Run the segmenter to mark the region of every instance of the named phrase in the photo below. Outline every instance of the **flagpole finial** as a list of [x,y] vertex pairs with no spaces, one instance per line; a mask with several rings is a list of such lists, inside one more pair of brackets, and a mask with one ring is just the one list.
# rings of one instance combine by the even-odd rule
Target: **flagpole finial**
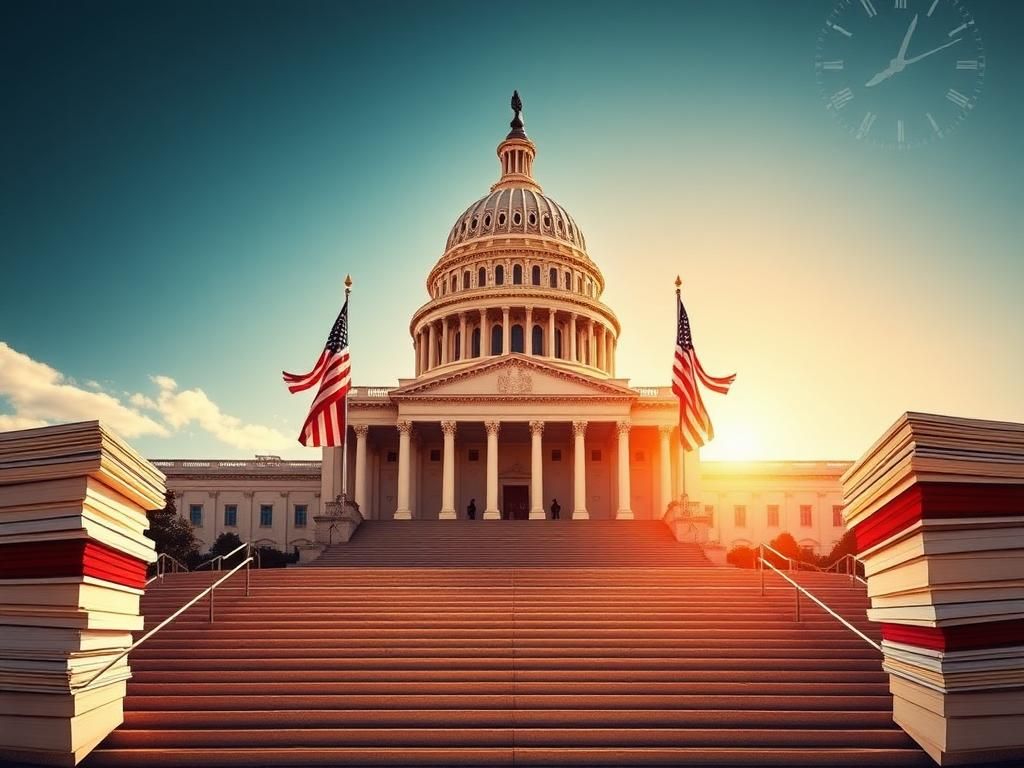
[[680,277],[678,274],[675,280],[676,291],[678,295],[679,294],[681,290],[681,286],[682,282]]
[[344,283],[345,287],[346,299],[349,294],[351,290],[353,283],[351,276],[347,273]]

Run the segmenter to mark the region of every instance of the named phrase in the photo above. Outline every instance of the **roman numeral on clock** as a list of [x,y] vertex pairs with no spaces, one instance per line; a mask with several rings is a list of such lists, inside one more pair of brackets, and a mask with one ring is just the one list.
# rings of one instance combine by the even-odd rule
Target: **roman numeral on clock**
[[835,71],[839,70],[843,70],[844,66],[844,60],[835,60],[833,61],[826,61],[822,63],[822,69]]
[[877,12],[871,0],[860,0],[860,1],[866,12],[869,18],[877,15]]
[[841,109],[855,97],[853,93],[849,88],[845,88],[832,95],[830,99],[830,107],[837,110]]
[[967,109],[971,99],[954,89],[949,89],[946,95],[946,98],[961,109]]
[[900,118],[897,122],[897,140],[900,145],[905,144],[905,138],[904,121]]
[[958,60],[956,63],[956,70],[979,70],[979,60]]
[[857,139],[862,139],[868,134],[877,117],[877,115],[869,111],[865,115],[857,131],[856,136]]
[[894,4],[895,9],[907,9],[907,0],[895,0],[895,6]]

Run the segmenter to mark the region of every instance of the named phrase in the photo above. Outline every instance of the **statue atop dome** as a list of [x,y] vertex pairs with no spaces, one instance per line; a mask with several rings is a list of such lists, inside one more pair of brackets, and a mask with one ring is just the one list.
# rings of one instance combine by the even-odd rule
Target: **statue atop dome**
[[511,102],[511,107],[514,112],[514,116],[509,125],[512,129],[506,138],[526,138],[523,121],[521,118],[521,114],[523,106],[517,90],[514,90]]

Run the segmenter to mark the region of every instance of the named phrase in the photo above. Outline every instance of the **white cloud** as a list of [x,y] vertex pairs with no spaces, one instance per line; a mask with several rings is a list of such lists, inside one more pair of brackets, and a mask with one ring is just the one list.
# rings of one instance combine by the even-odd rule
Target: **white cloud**
[[133,403],[140,404],[147,400],[147,408],[152,404],[172,428],[179,429],[193,422],[223,442],[236,448],[255,451],[277,451],[291,447],[295,439],[271,427],[253,424],[246,424],[239,418],[226,414],[199,388],[179,390],[176,381],[166,376],[157,375],[150,377],[160,390],[155,402],[143,396],[133,396]]
[[[125,394],[121,399],[106,392],[81,389],[71,378],[44,363],[38,362],[0,341],[0,402],[5,398],[15,413],[0,415],[0,431],[37,427],[50,423],[99,419],[124,436],[130,438],[146,435],[167,437],[193,424],[230,446],[249,451],[280,451],[293,447],[295,439],[274,428],[256,424],[247,424],[237,417],[226,414],[199,388],[180,390],[176,381],[168,376],[157,375],[150,377],[158,389],[156,398],[143,393]],[[94,386],[95,382],[87,381],[85,386]]]
[[0,394],[9,401],[16,413],[5,416],[5,422],[14,420],[18,423],[32,422],[31,426],[39,426],[43,423],[99,419],[110,425],[115,431],[129,438],[144,435],[168,435],[167,428],[153,419],[125,405],[109,394],[84,390],[72,383],[65,375],[46,364],[34,360],[0,340]]

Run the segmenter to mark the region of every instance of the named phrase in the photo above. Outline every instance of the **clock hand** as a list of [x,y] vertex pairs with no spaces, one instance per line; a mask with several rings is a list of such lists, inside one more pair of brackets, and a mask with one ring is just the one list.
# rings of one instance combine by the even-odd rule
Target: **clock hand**
[[909,43],[917,24],[918,18],[918,14],[915,14],[909,25],[901,46],[896,57],[897,60],[904,60]]
[[957,38],[957,39],[919,55],[906,60],[904,63],[907,65],[914,63],[958,42],[960,42],[961,38]]
[[872,87],[886,80],[902,68],[903,67],[897,68],[891,65],[873,76],[870,80],[865,83],[865,87]]

